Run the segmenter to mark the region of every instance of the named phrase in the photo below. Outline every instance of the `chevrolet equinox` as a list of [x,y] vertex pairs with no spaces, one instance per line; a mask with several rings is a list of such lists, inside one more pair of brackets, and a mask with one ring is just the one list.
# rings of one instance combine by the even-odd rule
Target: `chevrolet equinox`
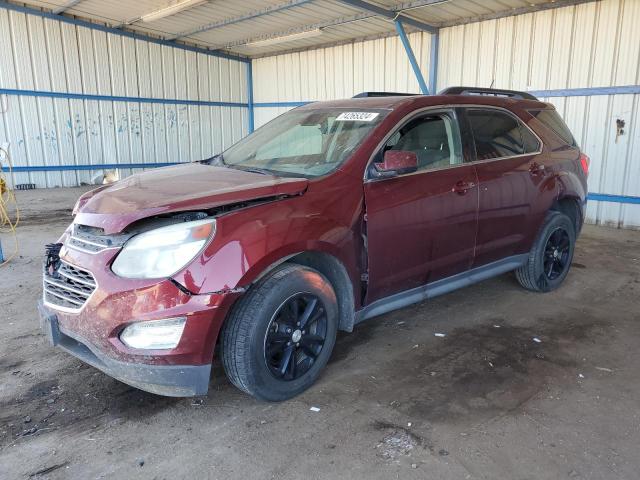
[[207,160],[147,171],[81,195],[74,209],[74,219],[57,243],[47,246],[39,317],[51,343],[119,380],[147,391],[171,397],[206,394],[213,360],[218,358],[232,384],[261,400],[278,401],[293,397],[312,385],[329,359],[339,330],[350,332],[361,321],[512,270],[520,284],[530,291],[547,292],[558,288],[567,275],[584,217],[589,162],[554,107],[524,92],[456,87],[433,96],[369,93],[352,99],[312,103],[283,114],[223,152]]

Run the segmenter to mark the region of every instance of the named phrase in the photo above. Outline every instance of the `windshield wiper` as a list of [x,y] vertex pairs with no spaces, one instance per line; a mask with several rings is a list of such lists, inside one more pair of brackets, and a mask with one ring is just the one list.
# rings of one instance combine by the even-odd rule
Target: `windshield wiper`
[[222,153],[221,153],[202,161],[202,163],[212,166],[221,166],[225,167],[229,166],[224,161]]
[[263,169],[258,167],[246,167],[235,165],[226,165],[232,168],[249,172],[261,174],[265,175],[274,176],[273,172],[267,169]]
[[272,176],[276,175],[270,170],[257,167],[247,166],[243,166],[235,164],[228,164],[224,161],[223,154],[221,153],[202,161],[202,163],[212,166],[224,167],[255,173]]

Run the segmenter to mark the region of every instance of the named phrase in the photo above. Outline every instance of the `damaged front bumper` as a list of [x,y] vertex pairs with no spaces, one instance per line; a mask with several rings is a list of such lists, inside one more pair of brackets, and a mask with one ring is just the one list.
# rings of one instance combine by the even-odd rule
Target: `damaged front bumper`
[[49,339],[51,344],[62,349],[86,363],[102,371],[108,375],[122,382],[145,391],[160,395],[176,397],[184,397],[202,395],[207,393],[210,378],[211,364],[197,365],[156,365],[140,363],[126,362],[113,359],[101,352],[99,348],[82,338],[76,333],[65,331],[58,321],[58,316],[40,301],[38,305],[41,327]]

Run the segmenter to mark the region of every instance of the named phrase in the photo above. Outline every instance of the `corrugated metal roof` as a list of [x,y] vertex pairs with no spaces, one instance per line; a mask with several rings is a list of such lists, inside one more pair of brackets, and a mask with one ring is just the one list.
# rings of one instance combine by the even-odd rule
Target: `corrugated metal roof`
[[[329,45],[357,39],[393,34],[395,30],[392,20],[376,14],[375,8],[403,13],[408,18],[436,27],[455,24],[497,15],[507,16],[513,13],[522,13],[522,9],[533,10],[583,2],[586,0],[417,0],[400,2],[396,0],[382,0],[362,2],[345,0],[245,0],[241,2],[231,2],[224,0],[209,0],[160,19],[149,22],[141,22],[139,17],[186,0],[138,0],[134,2],[119,0],[26,0],[26,5],[103,23],[125,29],[166,39],[179,41],[207,48],[220,49],[252,57]],[[288,40],[281,38],[290,34],[309,31],[319,29],[323,33],[313,37]],[[254,41],[279,38],[278,42],[260,46],[251,46]],[[365,3],[372,5],[373,12]]]

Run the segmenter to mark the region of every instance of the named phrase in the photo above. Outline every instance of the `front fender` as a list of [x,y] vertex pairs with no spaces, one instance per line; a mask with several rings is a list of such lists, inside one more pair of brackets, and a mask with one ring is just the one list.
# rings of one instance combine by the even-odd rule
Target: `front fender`
[[247,287],[272,266],[298,253],[309,251],[318,251],[332,255],[342,262],[350,275],[357,270],[359,242],[357,216],[351,215],[344,216],[348,221],[321,213],[309,213],[296,208],[295,198],[232,213],[218,218],[216,237],[200,256],[184,270],[173,278],[194,294],[221,292]]

